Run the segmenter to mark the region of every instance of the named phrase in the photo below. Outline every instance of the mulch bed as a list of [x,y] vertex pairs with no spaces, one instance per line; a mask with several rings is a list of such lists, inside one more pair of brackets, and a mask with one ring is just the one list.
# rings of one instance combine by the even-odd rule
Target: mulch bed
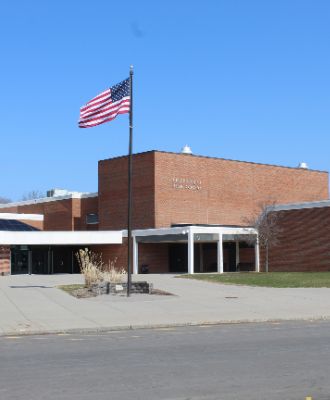
[[[68,293],[77,298],[90,298],[95,297],[98,295],[97,294],[86,287],[75,289],[74,289]],[[173,294],[159,289],[152,289],[150,295],[169,296],[173,296]],[[126,297],[126,291],[125,291],[120,294],[116,294],[119,295],[123,295],[123,293]]]

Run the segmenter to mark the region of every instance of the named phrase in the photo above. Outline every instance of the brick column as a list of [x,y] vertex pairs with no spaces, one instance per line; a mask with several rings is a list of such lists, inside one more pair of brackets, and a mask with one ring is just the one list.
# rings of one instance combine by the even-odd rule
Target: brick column
[[11,268],[10,263],[10,247],[8,246],[1,246],[0,244],[0,276],[3,275],[9,275],[10,273]]

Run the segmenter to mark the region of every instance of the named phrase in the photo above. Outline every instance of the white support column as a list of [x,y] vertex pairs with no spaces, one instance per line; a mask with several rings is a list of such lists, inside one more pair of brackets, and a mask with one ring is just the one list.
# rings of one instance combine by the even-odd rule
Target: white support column
[[194,274],[194,232],[189,227],[188,234],[188,274]]
[[137,274],[139,273],[138,268],[138,243],[136,237],[137,236],[133,236],[133,241],[132,239],[133,245],[133,274]]
[[217,252],[217,269],[218,273],[223,273],[223,237],[222,233],[219,233],[218,237]]
[[238,265],[240,262],[240,253],[239,242],[240,241],[236,240],[236,272],[238,269]]
[[260,261],[259,244],[259,240],[258,236],[256,236],[255,247],[255,270],[256,272],[260,272]]

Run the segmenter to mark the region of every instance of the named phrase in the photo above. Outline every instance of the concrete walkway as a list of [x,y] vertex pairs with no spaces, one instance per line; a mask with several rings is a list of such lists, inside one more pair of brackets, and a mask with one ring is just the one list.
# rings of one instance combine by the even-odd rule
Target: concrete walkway
[[175,296],[145,295],[132,295],[129,299],[125,296],[109,296],[105,295],[87,299],[77,299],[56,288],[60,284],[82,283],[82,277],[78,275],[36,275],[32,276],[18,275],[12,276],[0,277],[0,335],[33,333],[64,332],[84,330],[104,330],[192,324],[206,324],[290,320],[330,319],[330,289],[325,288],[311,289],[284,289],[223,285],[199,281],[176,278],[170,275],[144,275],[133,278],[136,280],[147,280],[153,283],[155,288],[171,292]]

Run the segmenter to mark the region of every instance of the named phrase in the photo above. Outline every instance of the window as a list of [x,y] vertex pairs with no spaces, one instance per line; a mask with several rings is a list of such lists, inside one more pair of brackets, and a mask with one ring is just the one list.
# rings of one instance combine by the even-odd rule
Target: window
[[90,213],[86,215],[86,224],[97,224],[99,223],[98,214],[92,213]]

